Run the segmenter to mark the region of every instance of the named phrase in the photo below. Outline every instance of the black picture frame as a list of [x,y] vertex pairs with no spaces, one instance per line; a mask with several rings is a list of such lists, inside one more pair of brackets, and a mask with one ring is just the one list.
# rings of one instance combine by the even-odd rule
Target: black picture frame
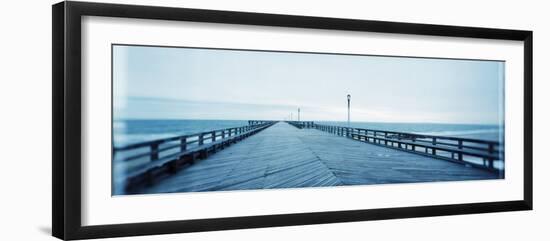
[[[498,29],[375,21],[254,13],[127,5],[68,1],[58,3],[52,6],[53,39],[52,44],[53,115],[52,186],[52,235],[61,239],[80,239],[191,232],[313,224],[436,216],[526,210],[531,210],[533,206],[532,179],[532,72],[533,35],[532,31]],[[524,174],[523,199],[497,202],[472,203],[396,208],[391,208],[273,215],[152,222],[141,222],[135,219],[135,223],[92,226],[81,226],[81,138],[83,138],[81,130],[81,20],[82,16],[95,16],[183,21],[306,28],[317,29],[358,31],[436,36],[464,37],[473,38],[524,41]]]

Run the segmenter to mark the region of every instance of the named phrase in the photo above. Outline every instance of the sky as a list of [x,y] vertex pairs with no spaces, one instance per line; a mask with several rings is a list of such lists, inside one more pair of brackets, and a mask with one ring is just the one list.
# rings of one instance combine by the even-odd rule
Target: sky
[[301,120],[347,121],[347,95],[351,94],[351,121],[364,122],[409,122],[442,123],[503,124],[504,72],[504,62],[492,61],[370,56],[233,50],[114,45],[113,50],[113,119],[225,119],[238,120],[259,119],[282,120],[292,117],[296,121],[299,107]]

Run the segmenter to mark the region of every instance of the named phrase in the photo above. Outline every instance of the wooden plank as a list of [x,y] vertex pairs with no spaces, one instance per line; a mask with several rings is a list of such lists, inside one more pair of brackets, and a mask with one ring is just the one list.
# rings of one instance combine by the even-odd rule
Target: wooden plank
[[469,180],[494,179],[499,178],[495,173],[428,157],[357,141],[314,129],[298,129],[284,122],[280,122],[257,134],[212,155],[205,160],[201,160],[181,171],[158,182],[154,186],[142,188],[139,193],[187,192],[202,191],[242,190],[276,188],[285,188],[398,183]]

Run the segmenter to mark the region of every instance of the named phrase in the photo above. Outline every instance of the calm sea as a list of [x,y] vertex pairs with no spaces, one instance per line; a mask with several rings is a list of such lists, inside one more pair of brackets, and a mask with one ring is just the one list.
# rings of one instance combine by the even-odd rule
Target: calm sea
[[[243,126],[248,124],[248,120],[125,120],[113,122],[113,134],[115,146],[120,146],[145,141],[176,136],[210,131],[216,129],[220,129]],[[421,123],[387,123],[365,122],[352,122],[351,127],[404,132],[434,135],[465,137],[471,138],[497,141],[502,140],[503,129],[496,125],[447,124]],[[326,122],[320,121],[315,123],[347,126],[347,122]]]

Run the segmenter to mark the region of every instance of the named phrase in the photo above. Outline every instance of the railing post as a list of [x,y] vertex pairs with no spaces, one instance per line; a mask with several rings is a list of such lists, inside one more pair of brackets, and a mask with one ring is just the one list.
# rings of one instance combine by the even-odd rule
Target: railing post
[[211,138],[212,142],[215,142],[216,140],[216,131],[212,131],[211,134]]
[[384,133],[385,145],[387,145],[387,134],[389,133],[385,132]]
[[400,148],[401,148],[401,134],[397,134],[397,142],[398,140],[397,147]]
[[199,136],[199,145],[203,145],[204,143],[204,133],[200,133]]
[[180,140],[180,148],[181,152],[182,152],[186,151],[187,147],[187,139],[184,135],[184,137],[181,137]]
[[[432,145],[435,146],[436,144],[436,137],[432,137]],[[434,148],[432,148],[432,155],[436,155],[436,149]]]
[[[461,149],[459,150],[463,149],[463,142],[464,141],[460,140],[458,142],[458,149]],[[459,161],[463,161],[463,156],[462,152],[459,152],[458,155],[458,159]]]
[[151,161],[154,161],[159,159],[159,155],[158,151],[159,147],[159,143],[154,143],[150,145],[151,149],[151,155],[150,157]]
[[488,146],[488,150],[489,154],[488,161],[489,168],[493,169],[494,167],[494,161],[492,157],[491,156],[494,151],[494,145],[491,143],[489,143]]
[[221,133],[221,138],[224,139],[225,137],[225,130],[222,130]]

